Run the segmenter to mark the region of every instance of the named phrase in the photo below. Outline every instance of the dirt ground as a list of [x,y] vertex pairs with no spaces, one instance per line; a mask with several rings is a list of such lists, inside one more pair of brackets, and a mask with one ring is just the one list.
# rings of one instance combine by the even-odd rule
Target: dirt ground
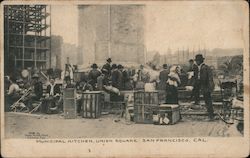
[[203,137],[208,137],[206,136],[215,137],[232,137],[243,136],[236,129],[236,125],[227,125],[220,120],[216,120],[212,122],[207,122],[202,118],[194,118],[183,116],[181,121],[174,125],[164,125],[142,124],[136,124],[132,122],[128,122],[121,118],[116,115],[104,115],[98,119],[86,119],[79,117],[76,119],[64,119],[62,115],[57,114],[51,115],[43,115],[7,112],[5,114],[5,137],[8,138],[77,138],[123,138],[132,137],[136,138],[147,137]]

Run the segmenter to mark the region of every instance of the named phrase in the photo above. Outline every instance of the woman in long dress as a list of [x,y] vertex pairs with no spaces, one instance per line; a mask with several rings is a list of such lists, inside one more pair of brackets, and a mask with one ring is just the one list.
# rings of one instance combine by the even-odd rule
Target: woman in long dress
[[167,92],[166,103],[169,104],[178,104],[178,88],[177,90],[178,84],[179,86],[181,82],[178,74],[178,70],[177,66],[172,66],[170,69],[170,73],[168,75],[167,85],[166,88]]

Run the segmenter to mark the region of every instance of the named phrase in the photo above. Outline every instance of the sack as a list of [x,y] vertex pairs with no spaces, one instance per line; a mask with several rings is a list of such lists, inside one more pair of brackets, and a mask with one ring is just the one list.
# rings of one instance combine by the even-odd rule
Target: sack
[[141,81],[138,81],[136,84],[135,89],[140,90],[144,89],[145,83]]
[[145,92],[150,92],[155,91],[155,84],[153,83],[146,83],[144,87],[145,88]]
[[120,93],[119,89],[116,88],[112,86],[104,86],[104,88],[108,91],[119,95]]

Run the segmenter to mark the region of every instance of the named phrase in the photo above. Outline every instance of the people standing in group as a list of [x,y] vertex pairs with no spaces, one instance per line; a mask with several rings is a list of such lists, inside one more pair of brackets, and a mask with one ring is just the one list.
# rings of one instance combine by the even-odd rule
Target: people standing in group
[[164,70],[160,71],[159,78],[160,81],[158,86],[158,90],[166,90],[166,88],[168,77],[169,72],[168,65],[167,64],[163,64],[163,69]]
[[106,64],[103,65],[102,69],[103,69],[107,70],[108,76],[111,76],[112,65],[111,67],[112,60],[113,59],[109,58],[106,60]]
[[91,66],[92,70],[90,70],[88,77],[88,78],[90,81],[89,82],[92,86],[95,91],[97,88],[96,83],[97,85],[97,79],[101,74],[100,70],[98,70],[98,68],[97,63],[96,65],[95,63]]
[[212,71],[209,66],[204,63],[204,59],[206,59],[201,55],[203,54],[197,54],[195,57],[196,66],[195,64],[194,67],[194,76],[195,82],[194,87],[195,99],[195,103],[198,104],[199,104],[200,98],[200,92],[202,93],[205,101],[206,106],[208,113],[209,120],[213,120],[214,118],[214,112],[212,103],[212,99],[211,94],[214,88],[213,74]]
[[181,82],[179,77],[178,70],[177,66],[172,66],[170,69],[170,73],[168,74],[168,78],[166,88],[167,94],[166,99],[166,103],[169,104],[178,104],[178,89],[177,89]]

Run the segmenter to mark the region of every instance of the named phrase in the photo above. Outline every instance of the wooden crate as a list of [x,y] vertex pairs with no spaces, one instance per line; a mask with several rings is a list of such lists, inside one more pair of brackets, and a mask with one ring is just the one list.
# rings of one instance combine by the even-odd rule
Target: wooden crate
[[164,90],[158,90],[158,92],[159,104],[164,104],[166,101],[166,91]]
[[134,100],[135,104],[154,104],[158,105],[159,103],[158,92],[156,91],[152,92],[136,91],[134,94]]
[[135,104],[134,111],[134,122],[138,123],[147,124],[152,124],[153,122],[153,112],[157,110],[158,109],[158,105],[151,105],[145,104],[147,105],[139,104]]
[[170,121],[169,125],[170,124],[175,124],[181,119],[180,110],[180,106],[176,104],[162,104],[159,106],[158,113],[161,114],[167,114],[167,117]]
[[138,91],[134,93],[134,122],[139,123],[149,124],[153,123],[153,111],[155,111],[159,105],[159,100],[158,93],[157,91],[151,92]]
[[73,88],[65,88],[63,91],[63,101],[64,117],[66,119],[75,119],[77,116],[77,112],[76,101],[75,96],[76,98],[76,90]]
[[86,92],[82,93],[82,111],[81,113],[83,118],[99,118],[101,115],[101,113],[104,101],[104,96],[102,92],[98,91],[93,91],[91,92]]

